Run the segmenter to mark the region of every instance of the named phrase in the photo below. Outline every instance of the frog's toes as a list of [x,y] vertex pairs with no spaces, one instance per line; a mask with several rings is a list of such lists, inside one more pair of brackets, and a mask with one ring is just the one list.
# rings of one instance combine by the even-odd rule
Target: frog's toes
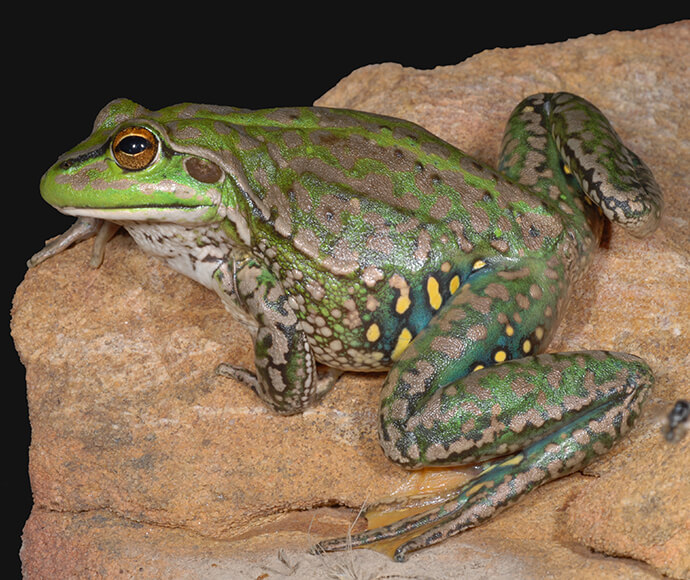
[[260,394],[258,377],[253,373],[244,368],[226,363],[221,363],[216,367],[215,372],[217,375],[236,380],[250,387],[255,393]]
[[483,494],[477,495],[482,486],[468,485],[477,480],[473,480],[461,486],[446,490],[442,493],[432,492],[393,498],[382,501],[367,508],[365,513],[370,529],[360,533],[323,541],[313,546],[312,553],[340,551],[358,548],[369,548],[384,554],[399,562],[406,560],[408,553],[440,541],[474,524],[461,522],[457,526],[459,517],[467,510],[469,505],[483,499]]

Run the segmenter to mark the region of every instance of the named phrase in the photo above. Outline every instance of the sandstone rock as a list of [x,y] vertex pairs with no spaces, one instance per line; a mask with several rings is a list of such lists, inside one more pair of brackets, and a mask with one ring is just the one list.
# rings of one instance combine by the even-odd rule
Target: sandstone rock
[[423,72],[388,63],[356,70],[316,103],[368,110],[412,119],[486,162],[494,163],[507,114],[521,98],[536,91],[567,90],[586,96],[604,110],[625,141],[650,165],[666,194],[667,211],[659,231],[647,240],[633,240],[616,227],[568,310],[550,350],[601,348],[632,352],[649,360],[659,381],[639,426],[614,452],[580,473],[546,486],[488,524],[414,556],[402,566],[368,550],[318,557],[305,554],[309,545],[320,538],[345,533],[359,506],[402,487],[410,476],[384,459],[375,442],[377,395],[382,376],[347,374],[320,405],[298,417],[275,417],[244,387],[212,373],[220,360],[251,365],[251,343],[241,327],[227,315],[214,295],[141,253],[127,236],[118,236],[109,244],[104,264],[96,271],[87,267],[91,243],[82,244],[28,272],[14,299],[12,337],[26,369],[32,433],[30,468],[35,505],[25,529],[22,555],[26,578],[135,576],[142,577],[285,577],[296,566],[301,578],[322,578],[340,567],[371,575],[388,573],[433,578],[509,575],[516,578],[591,576],[606,578],[690,577],[690,491],[686,470],[690,437],[671,444],[661,434],[664,415],[677,398],[688,395],[688,268],[690,249],[687,196],[690,150],[689,93],[690,21],[638,32],[590,36],[554,45],[484,52],[458,65]]

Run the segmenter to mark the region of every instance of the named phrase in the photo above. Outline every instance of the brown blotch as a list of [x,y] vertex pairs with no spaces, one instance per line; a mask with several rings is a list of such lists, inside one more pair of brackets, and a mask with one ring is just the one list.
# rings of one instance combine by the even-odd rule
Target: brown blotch
[[414,371],[405,372],[401,377],[401,380],[409,385],[410,389],[408,394],[412,395],[424,392],[426,389],[426,380],[432,377],[436,371],[434,366],[427,361],[421,360],[417,362]]
[[465,341],[459,338],[443,336],[438,336],[433,339],[430,346],[432,350],[442,353],[452,359],[457,359],[461,358],[465,350]]
[[474,325],[468,329],[467,334],[467,339],[474,342],[479,341],[486,340],[487,336],[487,330],[486,326],[482,325]]
[[452,208],[452,203],[448,197],[443,195],[438,197],[438,198],[434,204],[431,208],[429,212],[430,217],[440,220],[445,217]]
[[393,242],[389,236],[388,232],[379,230],[367,238],[366,243],[366,247],[371,250],[389,255],[393,252],[394,246]]
[[495,299],[499,299],[503,301],[509,301],[510,295],[507,289],[504,285],[496,283],[491,283],[485,288],[484,293],[485,295]]
[[415,259],[420,260],[426,260],[431,250],[431,240],[430,235],[426,229],[422,229],[419,233],[417,241],[417,248],[414,254]]
[[332,195],[324,195],[319,201],[315,211],[316,216],[321,224],[333,234],[337,234],[341,232],[343,221],[342,216],[349,208],[349,202]]
[[[481,386],[480,376],[476,374],[473,374],[465,379],[465,391],[466,393],[475,397],[480,400],[486,401],[491,400],[492,395],[491,390],[485,387]],[[479,415],[481,411],[477,411],[475,414]],[[466,405],[463,402],[463,407]]]
[[519,307],[523,309],[527,309],[530,305],[530,302],[528,297],[522,294],[516,294],[515,299]]
[[517,279],[524,278],[530,275],[531,273],[530,269],[527,267],[516,270],[508,270],[498,271],[497,274],[500,277],[506,280],[512,280]]
[[515,394],[521,398],[525,396],[534,390],[535,386],[523,377],[517,377],[512,383],[512,389]]

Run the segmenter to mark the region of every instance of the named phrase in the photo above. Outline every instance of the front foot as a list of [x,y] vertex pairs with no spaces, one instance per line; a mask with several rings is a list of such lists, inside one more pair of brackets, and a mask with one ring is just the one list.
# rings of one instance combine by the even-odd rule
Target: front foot
[[285,415],[299,413],[320,400],[334,385],[343,372],[330,368],[322,375],[314,374],[315,389],[291,393],[286,396],[282,393],[266,389],[256,374],[244,368],[226,363],[220,363],[215,370],[216,374],[236,380],[246,385],[276,412]]
[[44,248],[32,256],[27,262],[27,267],[31,268],[64,251],[73,245],[94,236],[96,239],[89,264],[93,268],[98,268],[102,263],[105,252],[105,246],[119,228],[117,225],[100,219],[82,216],[64,233],[47,243]]

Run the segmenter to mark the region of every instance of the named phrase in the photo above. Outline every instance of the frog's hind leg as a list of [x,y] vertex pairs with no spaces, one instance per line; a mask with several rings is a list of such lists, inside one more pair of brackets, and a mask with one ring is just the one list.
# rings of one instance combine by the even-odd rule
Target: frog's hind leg
[[[652,233],[658,226],[663,207],[662,193],[650,170],[643,161],[625,145],[601,111],[583,98],[569,93],[560,92],[533,95],[523,100],[513,111],[507,124],[499,160],[499,170],[513,180],[529,186],[531,190],[566,204],[577,203],[576,198],[568,194],[568,190],[575,182],[593,204],[599,207],[605,217],[626,229],[631,235],[642,237]],[[579,214],[579,209],[571,205],[570,215]],[[558,192],[565,192],[566,196],[558,196]]]
[[491,264],[475,272],[406,349],[387,377],[382,390],[380,443],[388,458],[404,467],[447,466],[492,461],[477,477],[451,491],[439,494],[439,503],[430,502],[429,508],[394,523],[349,538],[324,542],[318,548],[333,550],[381,543],[399,561],[409,552],[440,541],[482,522],[543,483],[586,466],[596,455],[606,452],[632,424],[653,379],[647,365],[635,356],[599,352],[539,355],[558,316],[562,286],[546,260],[525,260],[517,264]]
[[[465,436],[448,443],[434,443],[441,463],[495,457],[484,465],[480,474],[451,493],[444,494],[435,506],[389,525],[346,538],[322,542],[317,548],[327,551],[356,547],[371,547],[389,554],[398,561],[403,561],[409,552],[434,544],[484,522],[540,485],[583,468],[597,456],[607,452],[632,425],[653,382],[651,371],[642,360],[631,355],[593,351],[550,355],[545,354],[509,362],[473,373],[448,389],[433,417],[414,430],[435,441],[449,439],[443,434],[455,424]],[[478,411],[490,391],[492,402],[489,414]]]

